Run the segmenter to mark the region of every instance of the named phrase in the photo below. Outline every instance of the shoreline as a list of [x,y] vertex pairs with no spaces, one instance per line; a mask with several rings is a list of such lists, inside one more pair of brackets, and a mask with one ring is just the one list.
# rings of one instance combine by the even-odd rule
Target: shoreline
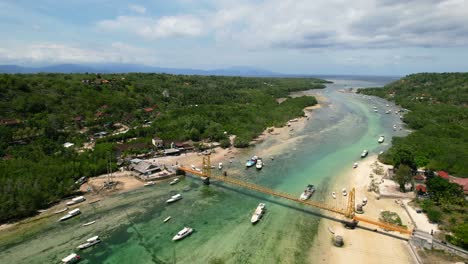
[[[84,207],[88,206],[96,200],[102,200],[112,195],[117,195],[145,187],[145,182],[138,179],[132,175],[130,171],[116,171],[113,175],[118,184],[115,189],[109,190],[105,190],[99,189],[107,179],[107,175],[102,175],[90,178],[83,184],[79,188],[86,200],[87,201],[68,207],[72,209],[79,206]],[[265,156],[266,160],[266,153],[276,155],[285,149],[292,140],[300,139],[300,137],[295,137],[292,131],[297,132],[303,130],[308,120],[312,115],[312,111],[321,107],[320,101],[325,99],[316,97],[318,102],[316,105],[303,108],[304,116],[296,117],[297,122],[291,122],[291,126],[274,127],[272,132],[268,132],[271,127],[265,129],[258,137],[253,140],[252,145],[255,145],[271,139],[279,141],[278,143],[268,148],[258,152],[259,156]],[[68,199],[63,199],[58,202],[44,211],[33,216],[9,223],[0,224],[0,232],[11,232],[23,225],[31,224],[44,218],[54,217],[55,211],[67,207],[66,203],[72,198]],[[147,159],[144,160],[159,165],[164,165],[168,166],[175,165],[195,166],[201,169],[202,163],[202,153],[192,152],[176,156],[169,156]],[[235,161],[239,160],[241,154],[250,148],[238,148],[232,147],[224,149],[217,146],[211,154],[211,164],[216,167],[220,161],[225,165],[229,163],[230,160]],[[161,182],[170,181],[173,177],[165,179],[155,180],[156,184]],[[93,188],[92,192],[87,192],[88,187]]]
[[[387,232],[377,227],[378,233],[371,231],[376,229],[376,226],[361,223],[357,226],[367,227],[369,230],[363,229],[358,227],[353,230],[344,228],[341,223],[324,218],[320,220],[317,234],[314,239],[313,245],[309,253],[311,259],[320,259],[327,263],[344,263],[348,264],[369,263],[414,263],[407,241],[385,235],[390,234],[404,238],[405,236],[396,232]],[[340,174],[332,180],[327,193],[336,192],[337,200],[342,197],[341,190],[344,186],[348,191],[354,187],[355,191],[356,204],[361,202],[364,197],[368,198],[368,203],[363,208],[364,212],[363,216],[378,220],[380,212],[385,210],[396,212],[401,218],[403,225],[413,228],[411,221],[403,207],[396,203],[394,199],[384,198],[380,199],[376,193],[367,191],[371,179],[368,174],[373,173],[372,165],[376,163],[386,168],[390,167],[377,162],[377,154],[364,159],[359,162],[358,168],[352,170],[352,164],[349,164],[349,168],[344,168]],[[344,247],[335,247],[332,242],[332,236],[330,229],[337,235],[342,235],[344,242]],[[326,213],[324,214],[336,217],[336,214]],[[328,199],[332,199],[330,194]]]

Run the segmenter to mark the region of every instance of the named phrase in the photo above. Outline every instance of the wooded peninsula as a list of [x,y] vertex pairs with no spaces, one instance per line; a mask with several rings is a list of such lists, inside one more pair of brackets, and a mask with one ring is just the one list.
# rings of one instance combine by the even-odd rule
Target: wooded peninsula
[[109,163],[114,171],[117,167],[117,159],[133,154],[146,153],[154,149],[150,139],[159,138],[165,143],[191,140],[195,146],[201,148],[200,142],[218,142],[224,147],[230,147],[229,135],[235,135],[234,146],[247,147],[250,141],[271,126],[284,126],[289,119],[304,115],[303,108],[317,104],[315,97],[306,96],[291,98],[289,93],[303,90],[324,88],[327,81],[313,78],[257,78],[130,73],[126,74],[32,74],[0,75],[0,223],[6,222],[33,215],[40,209],[45,208],[64,197],[71,195],[77,188],[75,181],[82,177],[93,177],[107,172]]

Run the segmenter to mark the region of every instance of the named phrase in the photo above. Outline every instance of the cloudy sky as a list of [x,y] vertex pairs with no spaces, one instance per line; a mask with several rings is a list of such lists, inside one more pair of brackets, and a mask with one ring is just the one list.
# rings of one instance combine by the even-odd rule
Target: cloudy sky
[[144,1],[102,0],[0,0],[0,28],[2,35],[0,46],[0,64],[41,65],[64,63],[134,63],[166,67],[209,69],[237,66],[250,66],[285,73],[316,74],[370,74],[399,75],[423,71],[468,71],[468,0],[294,0],[148,0]]

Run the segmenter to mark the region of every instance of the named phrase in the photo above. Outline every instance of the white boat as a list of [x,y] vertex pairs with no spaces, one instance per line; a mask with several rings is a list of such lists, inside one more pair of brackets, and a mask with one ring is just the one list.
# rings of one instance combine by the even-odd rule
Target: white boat
[[390,114],[391,112],[391,110],[388,110],[384,113],[386,114]]
[[374,112],[378,112],[378,110],[376,109],[374,109]]
[[365,158],[368,154],[368,151],[367,150],[363,150],[362,155],[361,153],[361,158]]
[[58,214],[64,212],[68,210],[68,207],[66,207],[60,210],[55,211],[54,214]]
[[310,198],[314,192],[315,190],[314,185],[310,184],[309,184],[300,196],[300,200],[306,200]]
[[218,169],[221,170],[223,168],[223,164],[221,161],[218,165]]
[[192,163],[191,168],[195,170],[196,166],[195,168],[195,164],[194,166]]
[[353,165],[353,168],[357,168],[358,167],[358,163],[356,161]]
[[368,200],[365,196],[362,201],[362,204],[363,206],[367,204]]
[[144,186],[151,186],[157,184],[153,181],[150,181],[146,183],[145,182]]
[[180,181],[180,179],[178,178],[173,179],[170,183],[170,185],[174,185]]
[[263,166],[263,162],[261,158],[260,157],[257,161],[256,166],[256,168],[260,170],[260,168],[261,170]]
[[196,171],[201,172],[202,170],[198,168],[195,168]]
[[265,209],[265,205],[264,203],[260,203],[257,207],[253,214],[251,218],[251,223],[254,224],[258,222],[262,217],[264,213]]
[[334,192],[332,192],[332,196],[335,200],[336,198],[336,193]]
[[80,214],[81,212],[79,208],[75,208],[77,209],[72,210],[66,214],[66,215],[59,219],[59,221],[64,221],[73,217]]
[[343,196],[347,196],[347,192],[345,188],[342,189],[342,194]]
[[80,260],[80,256],[75,253],[73,253],[69,255],[61,260],[63,264],[64,263],[68,264],[71,263],[75,263],[79,261]]
[[257,163],[258,158],[257,156],[253,156],[251,159],[247,160],[246,165],[246,167],[251,167]]
[[395,123],[393,126],[393,130],[397,130],[397,127]]
[[88,226],[93,224],[97,221],[93,221],[83,224],[83,226]]
[[378,143],[383,143],[385,139],[386,138],[382,135],[381,135],[378,140]]
[[79,196],[72,199],[72,200],[66,203],[68,205],[72,205],[82,202],[86,200],[84,197],[85,196]]
[[381,151],[380,150],[379,155],[382,155],[384,152],[385,151]]
[[172,239],[174,241],[180,240],[186,237],[192,233],[193,231],[193,229],[189,227],[185,227],[175,235]]
[[84,249],[92,246],[101,242],[101,241],[98,236],[93,236],[95,237],[92,237],[86,240],[86,242],[82,244],[77,247],[79,249]]
[[182,199],[182,198],[181,194],[177,194],[172,196],[170,196],[172,197],[165,202],[168,203],[172,203],[177,201],[181,199]]
[[163,220],[164,223],[168,222],[171,218],[171,216],[169,216]]

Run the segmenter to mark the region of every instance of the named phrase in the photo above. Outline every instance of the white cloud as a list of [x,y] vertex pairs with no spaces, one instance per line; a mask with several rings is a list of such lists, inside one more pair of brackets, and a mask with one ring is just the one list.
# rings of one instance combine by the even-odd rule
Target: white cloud
[[157,39],[175,37],[194,37],[202,35],[204,26],[202,20],[194,16],[186,15],[181,15],[177,16],[166,16],[154,19],[149,17],[127,16],[119,16],[113,20],[104,20],[97,23],[98,28],[103,30],[128,32],[136,34],[149,39]]
[[27,44],[22,46],[18,45],[0,48],[0,61],[7,63],[20,63],[35,64],[46,63],[46,64],[61,63],[146,63],[151,64],[157,62],[154,52],[144,49],[132,46],[119,42],[113,42],[109,47],[89,48],[70,45],[45,42]]
[[147,10],[146,9],[145,7],[138,5],[131,4],[133,5],[129,5],[129,9],[134,12],[141,14],[145,14]]

